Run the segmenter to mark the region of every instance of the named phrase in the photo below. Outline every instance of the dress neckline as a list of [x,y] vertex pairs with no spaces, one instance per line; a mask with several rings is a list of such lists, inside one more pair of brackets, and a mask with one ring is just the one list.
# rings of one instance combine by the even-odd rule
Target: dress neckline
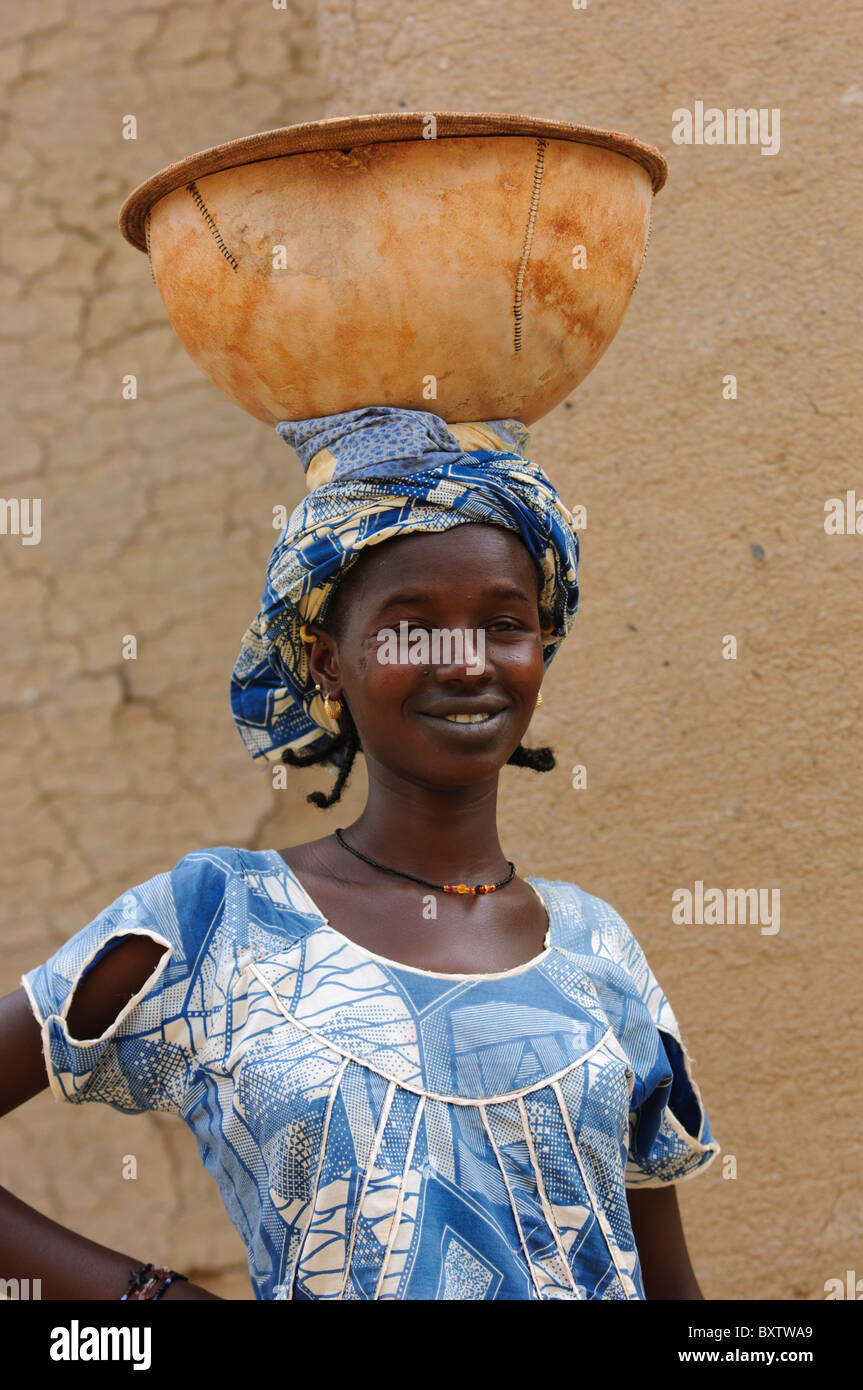
[[532,877],[525,877],[524,881],[531,887],[547,911],[548,925],[544,940],[545,948],[541,953],[520,965],[498,972],[437,972],[395,961],[372,951],[349,938],[332,925],[282,855],[276,850],[261,851],[274,860],[279,871],[289,879],[308,904],[312,915],[316,916],[335,935],[357,952],[388,967],[437,979],[458,981],[473,980],[494,980],[522,974],[538,966],[552,954],[551,938],[555,909],[554,895],[544,898]]

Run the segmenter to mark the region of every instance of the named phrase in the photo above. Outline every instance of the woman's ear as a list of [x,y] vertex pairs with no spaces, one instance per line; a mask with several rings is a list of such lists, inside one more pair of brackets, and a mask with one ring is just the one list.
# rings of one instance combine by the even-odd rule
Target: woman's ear
[[306,631],[316,639],[314,645],[309,647],[309,666],[314,682],[331,689],[340,682],[341,676],[337,641],[335,637],[316,625],[306,624]]

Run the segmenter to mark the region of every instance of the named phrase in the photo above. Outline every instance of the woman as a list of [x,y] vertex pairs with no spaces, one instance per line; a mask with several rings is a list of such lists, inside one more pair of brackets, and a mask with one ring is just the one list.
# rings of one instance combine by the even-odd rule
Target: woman
[[[545,474],[520,453],[527,433],[516,420],[450,428],[428,413],[374,407],[278,428],[300,453],[311,489],[273,550],[261,611],[246,635],[231,685],[234,716],[249,752],[275,766],[330,762],[340,770],[331,794],[308,797],[322,807],[337,801],[359,747],[367,760],[369,801],[352,826],[296,847],[255,852],[222,847],[194,852],[118,900],[2,1001],[3,1042],[24,1056],[23,1075],[4,1083],[6,1110],[41,1088],[39,1031],[54,1095],[74,1102],[100,1100],[124,1111],[168,1110],[185,1118],[247,1249],[257,1299],[584,1299],[701,1298],[683,1242],[673,1185],[709,1164],[717,1152],[676,1020],[636,941],[612,907],[571,883],[519,876],[498,843],[496,808],[499,774],[506,763],[548,770],[554,755],[522,747],[545,671],[576,616],[578,544],[571,518]],[[42,1274],[44,1296],[119,1297],[132,1260],[64,1232],[6,1194],[12,1231],[6,1262]],[[206,1292],[145,1265],[125,1296],[210,1297]]]

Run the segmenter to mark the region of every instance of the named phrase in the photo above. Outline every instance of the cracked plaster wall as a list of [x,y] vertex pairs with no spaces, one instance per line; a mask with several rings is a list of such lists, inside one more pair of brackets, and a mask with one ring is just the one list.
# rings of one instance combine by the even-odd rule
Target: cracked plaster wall
[[[823,501],[856,486],[861,492],[857,312],[848,259],[859,247],[861,77],[848,13],[769,1],[756,8],[720,0],[692,15],[679,3],[538,7],[524,0],[404,6],[295,0],[287,14],[260,3],[126,5],[48,0],[7,12],[3,112],[3,495],[43,498],[41,544],[0,537],[3,990],[126,889],[206,844],[277,848],[349,823],[364,803],[362,759],[338,811],[319,813],[303,797],[331,774],[296,772],[291,792],[274,792],[248,761],[229,717],[228,680],[241,635],[258,604],[276,502],[293,507],[303,494],[295,456],[203,380],[172,334],[143,258],[120,239],[115,218],[130,188],[174,158],[240,134],[333,114],[435,108],[521,111],[627,131],[659,146],[670,162],[669,184],[656,200],[649,258],[618,340],[577,394],[532,430],[532,449],[570,504],[586,504],[580,619],[548,675],[532,741],[555,746],[559,768],[543,776],[508,767],[502,776],[502,843],[521,871],[574,880],[614,904],[638,936],[681,1021],[715,1133],[739,1175],[723,1181],[720,1162],[678,1191],[691,1253],[706,1298],[821,1298],[825,1279],[859,1266],[858,1134],[845,1079],[857,1069],[861,942],[855,873],[859,835],[862,538],[824,536]],[[45,1212],[104,1243],[172,1265],[227,1297],[250,1298],[243,1250],[188,1134],[174,1119],[55,1105],[47,1091],[5,1121],[0,1181]],[[782,153],[673,145],[670,113],[695,101],[782,109]],[[694,883],[781,888],[782,928],[671,926],[671,892]],[[569,768],[587,766],[588,791],[570,790]],[[722,401],[721,378],[738,375],[739,401]],[[120,380],[137,374],[139,400],[121,401]],[[719,657],[726,632],[741,644],[736,663]],[[123,1155],[138,1155],[138,1180],[122,1181]],[[137,114],[138,140],[120,138],[124,114]],[[138,660],[121,660],[123,635],[137,635]]]

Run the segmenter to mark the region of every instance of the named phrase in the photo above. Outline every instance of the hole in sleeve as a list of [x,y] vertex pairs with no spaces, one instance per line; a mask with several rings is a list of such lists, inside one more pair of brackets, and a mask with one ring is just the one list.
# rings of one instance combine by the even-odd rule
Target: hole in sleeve
[[108,941],[85,968],[71,991],[65,1013],[65,1023],[70,1040],[80,1042],[97,1040],[114,1025],[132,1000],[145,992],[171,953],[170,946],[150,935],[138,932],[115,936]]

